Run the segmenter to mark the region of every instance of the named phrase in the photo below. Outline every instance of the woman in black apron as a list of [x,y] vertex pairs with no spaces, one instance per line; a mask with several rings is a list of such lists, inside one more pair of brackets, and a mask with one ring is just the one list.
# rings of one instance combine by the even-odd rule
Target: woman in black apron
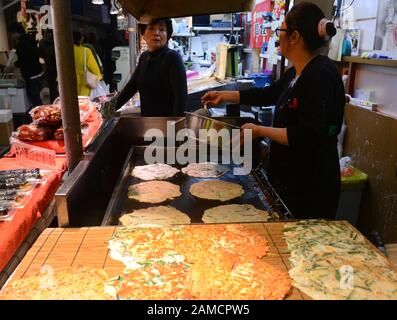
[[139,62],[134,72],[129,81],[116,98],[116,110],[120,108],[139,91],[141,106],[141,115],[144,117],[161,117],[184,116],[187,94],[187,85],[186,70],[181,56],[175,51],[168,48],[168,42],[172,35],[173,31],[172,23],[170,19],[156,19],[151,21],[148,25],[140,25],[142,34],[148,46],[148,50],[141,55]]
[[300,3],[292,8],[281,27],[277,31],[280,37],[281,53],[295,66],[288,70],[284,76],[271,87],[232,92],[209,92],[202,98],[203,102],[215,105],[225,102],[238,103],[245,105],[258,105],[267,106],[276,105],[276,110],[273,128],[246,124],[242,130],[252,130],[253,138],[267,137],[272,140],[268,170],[268,178],[294,216],[299,219],[306,218],[335,218],[340,192],[340,171],[337,147],[337,138],[342,126],[345,101],[345,90],[337,68],[329,58],[320,54],[336,31],[333,23],[327,20],[320,8],[311,3]]

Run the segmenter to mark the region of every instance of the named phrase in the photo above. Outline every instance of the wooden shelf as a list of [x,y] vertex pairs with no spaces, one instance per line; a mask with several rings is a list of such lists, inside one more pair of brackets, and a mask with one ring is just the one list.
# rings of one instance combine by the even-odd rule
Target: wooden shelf
[[[385,59],[369,59],[353,56],[346,56],[342,58],[341,63],[339,67],[340,71],[343,72],[343,64],[348,64],[348,76],[349,74],[347,89],[347,93],[353,96],[355,88],[355,81],[357,69],[359,69],[359,65],[370,65],[384,67],[393,68],[397,68],[397,60]],[[334,62],[338,63],[337,61]]]
[[182,34],[173,34],[172,37],[195,37],[195,34],[193,33],[186,33]]
[[[227,32],[231,31],[231,27],[193,27],[193,30],[196,31],[201,31],[218,32]],[[233,31],[240,31],[244,29],[240,27],[233,27]]]
[[377,59],[366,59],[359,57],[347,56],[342,58],[342,62],[350,63],[363,64],[370,65],[374,65],[388,67],[392,67],[396,68],[397,66],[397,60]]

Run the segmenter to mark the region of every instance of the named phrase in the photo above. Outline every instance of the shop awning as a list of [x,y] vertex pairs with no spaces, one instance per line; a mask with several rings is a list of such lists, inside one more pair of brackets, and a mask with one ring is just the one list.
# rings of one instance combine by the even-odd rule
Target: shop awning
[[140,21],[152,18],[163,18],[180,17],[198,15],[238,12],[246,12],[252,10],[255,0],[119,0],[119,2],[126,9],[136,18]]

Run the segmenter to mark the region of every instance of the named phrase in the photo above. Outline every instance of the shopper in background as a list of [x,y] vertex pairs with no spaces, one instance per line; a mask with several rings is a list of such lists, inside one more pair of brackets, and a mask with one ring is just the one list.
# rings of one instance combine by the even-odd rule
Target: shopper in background
[[73,31],[74,49],[75,65],[77,77],[78,96],[90,96],[92,88],[87,85],[85,68],[84,65],[86,65],[86,69],[98,78],[99,81],[102,80],[102,75],[99,67],[91,50],[82,45],[83,43],[83,38],[81,33],[77,31]]
[[14,23],[8,27],[8,31],[12,40],[16,42],[16,52],[18,59],[14,66],[19,68],[26,84],[27,95],[31,103],[32,107],[42,105],[41,95],[40,94],[42,87],[44,74],[39,59],[39,50],[36,41],[34,37],[26,33],[21,23]]
[[100,51],[96,42],[96,38],[95,34],[91,33],[89,33],[87,37],[84,37],[84,43],[83,45],[91,50],[100,69],[102,76],[103,74],[103,65],[100,56]]
[[103,69],[104,79],[105,83],[110,86],[110,92],[113,92],[117,90],[117,85],[114,81],[114,73],[116,70],[116,63],[112,56],[112,52],[114,48],[121,45],[122,41],[120,38],[119,33],[115,33],[111,27],[107,25],[106,29],[106,33],[105,37],[100,39],[100,44],[102,55],[101,57],[102,59],[104,70]]
[[168,48],[168,42],[173,33],[172,21],[169,19],[152,20],[148,25],[141,25],[141,32],[148,46],[148,51],[141,55],[137,68],[127,84],[120,93],[117,99],[116,105],[116,109],[121,107],[139,91],[141,102],[141,114],[148,117],[155,116],[161,117],[174,116],[183,116],[184,114],[187,95],[187,85],[186,70],[181,56],[176,52]]
[[39,42],[39,46],[40,58],[44,59],[45,65],[44,63],[45,69],[45,76],[50,93],[50,98],[52,103],[59,95],[58,89],[57,74],[56,60],[55,49],[54,38],[52,30],[46,30],[44,34],[43,39]]
[[317,218],[335,218],[340,194],[340,171],[337,147],[337,138],[342,126],[345,101],[345,92],[341,76],[333,62],[328,57],[319,54],[329,42],[330,38],[336,34],[336,30],[332,22],[328,21],[319,7],[312,3],[304,2],[292,7],[281,27],[277,31],[280,37],[281,52],[293,65],[279,81],[269,87],[237,92],[210,92],[203,96],[202,102],[217,105],[226,102],[267,106],[276,105],[276,110],[273,128],[247,124],[241,130],[252,130],[253,138],[269,137],[272,141],[267,172],[270,181],[296,219]]

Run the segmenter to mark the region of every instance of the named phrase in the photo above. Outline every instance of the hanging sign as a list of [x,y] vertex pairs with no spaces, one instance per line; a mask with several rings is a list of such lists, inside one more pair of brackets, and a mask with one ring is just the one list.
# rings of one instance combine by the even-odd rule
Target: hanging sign
[[252,22],[250,44],[250,48],[262,48],[264,43],[268,42],[271,33],[270,30],[269,25],[272,15],[270,11],[271,7],[271,0],[266,0],[261,2],[256,5],[252,14]]
[[27,18],[27,0],[21,0],[21,15],[22,23],[25,27],[26,26]]

